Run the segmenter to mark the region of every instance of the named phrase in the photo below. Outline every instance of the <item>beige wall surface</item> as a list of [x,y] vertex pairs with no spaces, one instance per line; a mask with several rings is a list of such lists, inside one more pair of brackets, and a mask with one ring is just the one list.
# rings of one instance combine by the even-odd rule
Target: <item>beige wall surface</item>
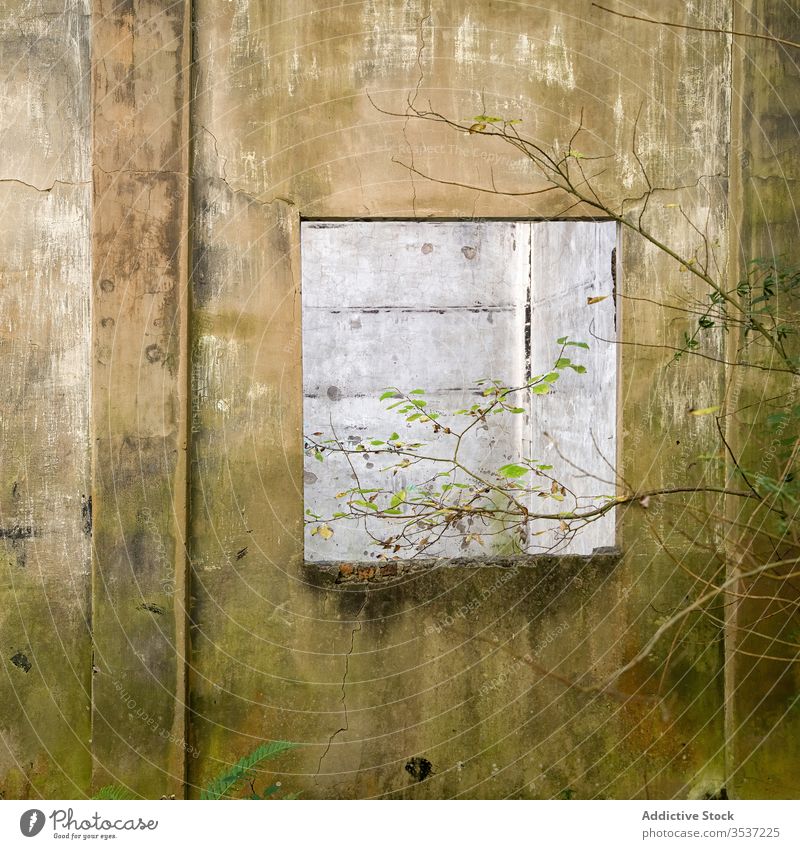
[[[663,28],[610,16],[586,0],[535,3],[403,1],[134,3],[6,3],[0,21],[2,63],[0,363],[3,368],[0,504],[3,564],[0,786],[7,797],[82,795],[114,782],[146,797],[193,795],[224,767],[268,738],[299,744],[274,764],[285,790],[308,798],[609,797],[797,796],[800,789],[777,752],[795,745],[797,719],[784,710],[793,672],[734,660],[719,621],[697,616],[609,688],[597,686],[638,652],[667,614],[723,569],[716,528],[696,518],[719,501],[708,494],[688,496],[677,529],[663,509],[631,509],[617,523],[621,559],[559,559],[354,576],[323,571],[303,560],[302,220],[317,219],[585,219],[592,211],[544,188],[528,161],[509,144],[404,115],[409,103],[464,123],[483,113],[518,120],[526,135],[600,165],[592,184],[611,206],[635,210],[651,180],[648,223],[654,236],[691,255],[702,228],[725,275],[773,234],[791,244],[795,233],[788,91],[796,89],[795,65],[771,43],[744,46],[724,34]],[[659,249],[623,231],[617,254],[618,476],[634,489],[692,486],[697,457],[717,436],[712,420],[686,411],[718,403],[728,376],[716,361],[726,341],[709,337],[708,355],[669,365],[691,319],[672,310],[703,291]],[[768,26],[789,38],[796,21],[777,3],[714,1],[699,5],[645,3],[638,12],[711,28]],[[775,744],[748,717],[772,710]],[[759,781],[773,756],[781,761],[772,784]],[[722,486],[724,473],[711,470],[704,482]]]

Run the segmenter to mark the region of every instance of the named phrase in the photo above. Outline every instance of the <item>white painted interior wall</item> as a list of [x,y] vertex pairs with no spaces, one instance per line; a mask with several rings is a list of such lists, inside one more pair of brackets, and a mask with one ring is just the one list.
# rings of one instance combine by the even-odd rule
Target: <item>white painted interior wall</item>
[[[616,402],[616,358],[612,260],[617,228],[609,222],[489,222],[356,221],[350,222],[303,222],[301,235],[303,324],[304,433],[324,433],[352,446],[397,432],[403,441],[424,441],[428,455],[445,456],[453,437],[432,436],[430,424],[409,423],[378,398],[385,387],[423,388],[429,409],[454,411],[482,400],[476,380],[495,377],[512,386],[524,383],[528,375],[550,371],[559,349],[555,339],[564,336],[590,343],[590,351],[572,348],[566,354],[587,367],[583,376],[567,369],[548,396],[517,395],[525,415],[503,415],[475,432],[460,450],[463,464],[484,473],[529,456],[552,465],[559,480],[582,498],[614,493]],[[342,508],[335,495],[354,486],[408,489],[430,477],[436,464],[423,462],[392,475],[385,470],[391,461],[379,453],[367,452],[348,461],[342,454],[329,454],[323,462],[305,457],[305,505],[324,518]],[[306,533],[306,560],[368,560],[380,553],[363,523],[339,520],[329,540]],[[566,553],[590,553],[596,547],[614,545],[614,521],[609,515],[567,541],[543,524],[532,525],[529,551],[551,550]],[[509,538],[482,533],[483,546],[455,532],[426,552],[426,556],[484,556],[509,551]],[[574,503],[533,498],[529,509],[573,509]],[[370,519],[369,532],[379,537],[392,533],[385,522]],[[446,423],[462,429],[470,420],[458,415]],[[531,313],[530,339],[526,341],[526,318]]]

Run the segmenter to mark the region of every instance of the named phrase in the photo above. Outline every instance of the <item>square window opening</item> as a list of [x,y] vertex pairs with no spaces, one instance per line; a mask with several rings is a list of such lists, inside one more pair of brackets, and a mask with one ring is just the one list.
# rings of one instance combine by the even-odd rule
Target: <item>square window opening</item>
[[305,548],[306,562],[353,562],[424,558],[490,559],[541,554],[586,555],[615,546],[614,510],[588,520],[574,518],[614,496],[617,441],[616,258],[617,226],[609,221],[305,221],[301,223]]

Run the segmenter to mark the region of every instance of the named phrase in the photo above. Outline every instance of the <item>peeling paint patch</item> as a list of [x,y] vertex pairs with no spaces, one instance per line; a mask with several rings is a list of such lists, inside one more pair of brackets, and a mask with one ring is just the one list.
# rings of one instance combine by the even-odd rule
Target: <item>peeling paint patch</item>
[[544,44],[538,43],[525,34],[519,35],[515,49],[515,57],[521,65],[529,65],[533,76],[542,80],[549,85],[557,85],[571,90],[576,87],[575,74],[573,66],[561,27],[556,23],[549,38]]
[[472,23],[468,15],[458,27],[455,34],[454,47],[454,56],[456,61],[461,64],[465,64],[473,62],[477,58],[478,48],[478,27]]

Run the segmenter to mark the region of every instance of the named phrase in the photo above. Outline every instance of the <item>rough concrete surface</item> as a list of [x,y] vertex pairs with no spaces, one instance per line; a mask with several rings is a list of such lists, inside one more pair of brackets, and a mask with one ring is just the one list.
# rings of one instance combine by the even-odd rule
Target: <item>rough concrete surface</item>
[[[291,740],[299,745],[268,765],[288,790],[310,798],[552,798],[797,797],[797,713],[785,710],[798,679],[792,665],[752,659],[722,626],[709,618],[688,619],[677,648],[666,640],[610,688],[596,686],[637,653],[666,615],[721,569],[717,531],[684,508],[712,509],[714,495],[683,496],[679,534],[663,511],[635,505],[617,518],[615,555],[358,572],[322,568],[304,559],[302,221],[366,219],[507,220],[586,219],[591,211],[546,192],[519,151],[488,138],[401,116],[410,101],[461,122],[482,114],[521,119],[525,134],[563,149],[581,120],[580,158],[601,164],[593,185],[612,205],[642,194],[642,162],[656,187],[648,213],[653,233],[691,254],[701,225],[731,281],[744,257],[796,243],[796,67],[792,57],[773,44],[611,18],[590,3],[393,0],[175,3],[12,0],[0,8],[0,369],[0,559],[1,565],[0,791],[8,798],[77,798],[116,782],[145,797],[197,796],[210,778],[265,739]],[[661,251],[624,231],[616,242],[616,474],[638,490],[693,485],[697,455],[717,437],[712,420],[687,411],[717,404],[730,373],[711,357],[669,363],[692,319],[671,310],[702,290]],[[797,39],[798,17],[778,0],[712,0],[668,8],[674,22],[726,29],[760,27]],[[637,11],[665,16],[664,4],[648,0]],[[722,487],[724,474],[711,470],[705,482]],[[707,353],[721,354],[726,340],[713,338]],[[757,616],[755,600],[734,615]]]

